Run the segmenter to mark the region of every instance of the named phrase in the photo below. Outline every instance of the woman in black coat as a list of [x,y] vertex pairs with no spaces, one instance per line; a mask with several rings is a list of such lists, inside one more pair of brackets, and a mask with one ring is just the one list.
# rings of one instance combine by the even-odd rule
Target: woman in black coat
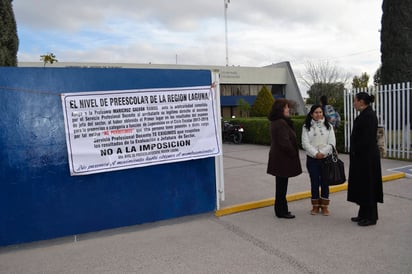
[[359,209],[358,216],[350,219],[362,226],[375,225],[378,219],[378,212],[377,203],[383,203],[383,193],[380,154],[377,142],[377,132],[378,122],[377,117],[370,104],[374,102],[374,96],[370,95],[365,92],[361,92],[355,95],[354,102],[354,108],[361,112],[354,121],[350,142],[350,159],[348,185],[347,200],[355,203],[359,205]]
[[299,155],[299,149],[297,139],[292,120],[289,117],[289,104],[287,99],[276,99],[273,105],[270,113],[268,117],[270,124],[271,146],[269,154],[269,159],[267,169],[267,173],[276,176],[276,189],[274,210],[277,217],[291,219],[296,217],[289,212],[286,197],[288,182],[288,178],[296,176],[302,173],[302,170]]

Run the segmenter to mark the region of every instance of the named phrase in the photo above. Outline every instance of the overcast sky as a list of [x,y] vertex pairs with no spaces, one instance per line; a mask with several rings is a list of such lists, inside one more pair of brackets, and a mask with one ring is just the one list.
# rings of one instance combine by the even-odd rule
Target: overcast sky
[[[54,53],[59,62],[109,62],[175,64],[202,65],[226,65],[226,58],[224,0],[53,0],[16,0],[12,2],[17,24],[20,43],[18,55],[18,61],[40,61],[40,55],[50,52]],[[380,64],[380,56],[381,0],[288,0],[284,1],[268,0],[231,0],[227,10],[229,66],[262,66],[289,60],[298,80],[308,62],[315,63],[327,61],[351,75],[360,75],[366,71],[372,78]]]

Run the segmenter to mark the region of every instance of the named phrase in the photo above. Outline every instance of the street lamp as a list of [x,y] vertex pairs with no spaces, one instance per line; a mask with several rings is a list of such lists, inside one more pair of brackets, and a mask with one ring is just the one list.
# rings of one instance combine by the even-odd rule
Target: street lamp
[[226,55],[226,66],[230,65],[229,64],[228,49],[228,35],[227,18],[227,11],[228,5],[230,2],[230,0],[224,0],[224,8],[225,26],[225,37]]

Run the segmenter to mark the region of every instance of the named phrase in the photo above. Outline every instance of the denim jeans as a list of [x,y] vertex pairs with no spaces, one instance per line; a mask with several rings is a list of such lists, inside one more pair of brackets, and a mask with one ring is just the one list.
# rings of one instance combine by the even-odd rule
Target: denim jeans
[[[307,164],[306,162],[307,169],[309,173],[311,182],[311,198],[314,199],[318,199],[321,197],[327,199],[329,198],[329,186],[323,182],[321,175],[321,166],[322,160],[315,159],[311,157],[307,156]],[[321,189],[321,194],[319,197],[319,186]]]

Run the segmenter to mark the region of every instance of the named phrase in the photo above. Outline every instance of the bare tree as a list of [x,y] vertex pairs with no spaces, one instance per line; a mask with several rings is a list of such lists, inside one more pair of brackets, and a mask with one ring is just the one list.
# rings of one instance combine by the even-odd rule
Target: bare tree
[[346,73],[335,65],[332,64],[328,61],[322,61],[318,63],[307,62],[305,66],[305,70],[301,78],[304,84],[309,88],[313,85],[322,83],[323,84],[340,83],[347,84],[351,76],[349,73]]
[[306,103],[311,104],[319,103],[321,96],[327,96],[329,103],[333,104],[338,111],[343,108],[343,95],[345,86],[347,86],[351,77],[350,73],[348,73],[327,61],[321,61],[317,63],[307,62],[305,66],[305,70],[301,78],[303,82],[309,89],[307,92],[309,96]]

